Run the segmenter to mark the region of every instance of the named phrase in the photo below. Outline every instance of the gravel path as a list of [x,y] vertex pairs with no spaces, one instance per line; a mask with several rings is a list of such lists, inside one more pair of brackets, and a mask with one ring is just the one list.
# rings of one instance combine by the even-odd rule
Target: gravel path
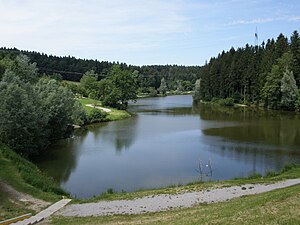
[[112,110],[107,108],[96,106],[95,106],[91,104],[86,104],[86,106],[99,109],[104,111],[105,112],[109,113],[113,111]]
[[82,217],[93,216],[99,216],[121,214],[140,214],[150,212],[155,212],[168,210],[173,208],[188,207],[201,203],[210,203],[226,201],[241,196],[261,193],[294,185],[300,184],[300,179],[291,179],[271,184],[250,184],[209,190],[205,190],[197,192],[190,192],[172,195],[166,194],[152,196],[148,196],[131,200],[102,201],[95,203],[76,204],[70,205],[58,212],[59,215],[66,216],[78,216]]

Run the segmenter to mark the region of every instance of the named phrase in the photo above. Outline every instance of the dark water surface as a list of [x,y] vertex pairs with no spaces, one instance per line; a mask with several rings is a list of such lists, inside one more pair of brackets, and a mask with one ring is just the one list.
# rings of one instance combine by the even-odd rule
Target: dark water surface
[[[171,96],[160,98],[153,98],[141,99],[130,105],[129,110],[137,115],[129,119],[90,126],[86,129],[77,130],[72,138],[59,141],[52,146],[48,155],[43,159],[39,159],[38,166],[60,183],[62,187],[78,198],[85,198],[100,194],[110,188],[116,191],[133,191],[137,190],[164,187],[171,185],[186,184],[200,179],[200,175],[197,171],[200,159],[202,163],[202,175],[204,180],[220,180],[248,176],[255,172],[262,173],[269,171],[279,171],[285,164],[293,162],[300,163],[300,118],[295,113],[257,110],[255,109],[218,107],[204,104],[192,105],[192,96]],[[206,165],[211,161],[212,171]]]

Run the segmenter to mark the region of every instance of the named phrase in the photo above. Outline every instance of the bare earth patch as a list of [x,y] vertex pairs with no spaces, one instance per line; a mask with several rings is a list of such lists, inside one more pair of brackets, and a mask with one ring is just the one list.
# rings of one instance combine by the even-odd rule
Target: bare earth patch
[[166,211],[175,208],[185,208],[200,204],[206,204],[225,201],[242,196],[257,194],[270,191],[295,185],[300,184],[300,179],[291,179],[271,184],[252,184],[207,190],[170,195],[171,194],[165,194],[148,196],[131,200],[100,201],[97,203],[90,203],[69,205],[57,213],[58,214],[64,216],[76,216],[80,217],[113,215],[120,214],[140,214],[152,212]]
[[0,180],[0,187],[3,192],[7,193],[7,195],[12,202],[17,204],[20,202],[25,204],[26,208],[36,211],[41,211],[39,210],[43,209],[49,205],[51,203],[41,200],[35,198],[30,195],[19,192],[9,185],[4,182]]

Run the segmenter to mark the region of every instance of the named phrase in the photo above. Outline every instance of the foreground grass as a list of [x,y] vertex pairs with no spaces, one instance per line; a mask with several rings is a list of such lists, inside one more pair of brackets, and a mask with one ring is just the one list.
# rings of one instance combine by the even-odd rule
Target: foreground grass
[[[106,107],[104,107],[113,111],[109,113],[108,114],[107,119],[109,120],[107,121],[112,121],[119,120],[131,117],[131,116],[127,111],[123,110],[119,110],[114,108]],[[86,110],[88,112],[89,112],[94,108],[86,106],[88,104],[92,104],[98,106],[103,107],[101,102],[99,101],[88,98],[82,98],[78,99],[83,106]]]
[[[28,194],[38,199],[41,199],[48,202],[54,202],[61,199],[61,195],[67,195],[53,180],[45,176],[35,165],[21,157],[15,153],[10,149],[4,145],[0,143],[0,180],[10,185],[15,189],[20,192]],[[33,211],[27,209],[23,203],[14,200],[12,195],[11,196],[2,189],[4,188],[0,186],[0,220],[10,218],[26,213],[30,213]]]
[[26,208],[25,204],[17,203],[13,202],[9,197],[5,191],[1,188],[3,188],[0,184],[0,221],[15,217],[17,217],[17,216],[29,213],[33,213],[33,211]]
[[150,213],[139,215],[122,215],[99,217],[86,217],[88,218],[73,217],[69,218],[65,217],[54,217],[50,222],[53,224],[172,224],[176,225],[189,224],[300,224],[300,185],[290,187],[261,194],[243,197],[231,200],[231,201],[206,205],[200,205],[189,208],[156,213]]
[[[148,213],[140,215],[120,215],[97,217],[53,217],[50,222],[53,224],[179,224],[271,224],[300,224],[300,185],[294,186],[261,194],[242,197],[226,202],[211,204],[202,204],[190,208],[173,210],[164,212],[152,213]],[[269,173],[266,177],[257,175],[247,178],[237,179],[219,182],[214,182],[191,184],[186,186],[137,192],[133,193],[119,193],[109,194],[107,193],[95,198],[87,200],[77,201],[77,203],[90,202],[95,202],[101,199],[106,200],[131,199],[148,195],[181,193],[185,191],[193,191],[223,187],[235,185],[241,185],[249,183],[272,183],[287,179],[300,178],[300,166],[291,165],[284,168],[280,174]]]

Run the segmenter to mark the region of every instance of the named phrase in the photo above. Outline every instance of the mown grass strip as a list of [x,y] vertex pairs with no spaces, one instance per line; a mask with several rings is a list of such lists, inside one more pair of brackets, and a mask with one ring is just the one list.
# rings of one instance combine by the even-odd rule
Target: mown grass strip
[[192,224],[271,224],[300,224],[300,185],[294,186],[265,193],[261,194],[242,197],[226,202],[211,204],[203,204],[195,206],[191,208],[173,210],[164,212],[143,214],[139,215],[121,215],[98,217],[86,217],[88,218],[74,217],[69,218],[63,217],[53,217],[50,222],[53,224],[170,224],[179,225],[183,224],[187,225]]
[[[108,121],[114,121],[124,119],[131,117],[131,114],[128,112],[124,110],[120,110],[113,108],[109,107],[105,107],[106,108],[107,108],[113,111],[107,114],[109,115],[107,117]],[[78,99],[88,113],[94,108],[86,106],[88,104],[96,105],[97,106],[104,107],[103,105],[102,105],[101,101],[95,100],[88,98],[80,98]]]

